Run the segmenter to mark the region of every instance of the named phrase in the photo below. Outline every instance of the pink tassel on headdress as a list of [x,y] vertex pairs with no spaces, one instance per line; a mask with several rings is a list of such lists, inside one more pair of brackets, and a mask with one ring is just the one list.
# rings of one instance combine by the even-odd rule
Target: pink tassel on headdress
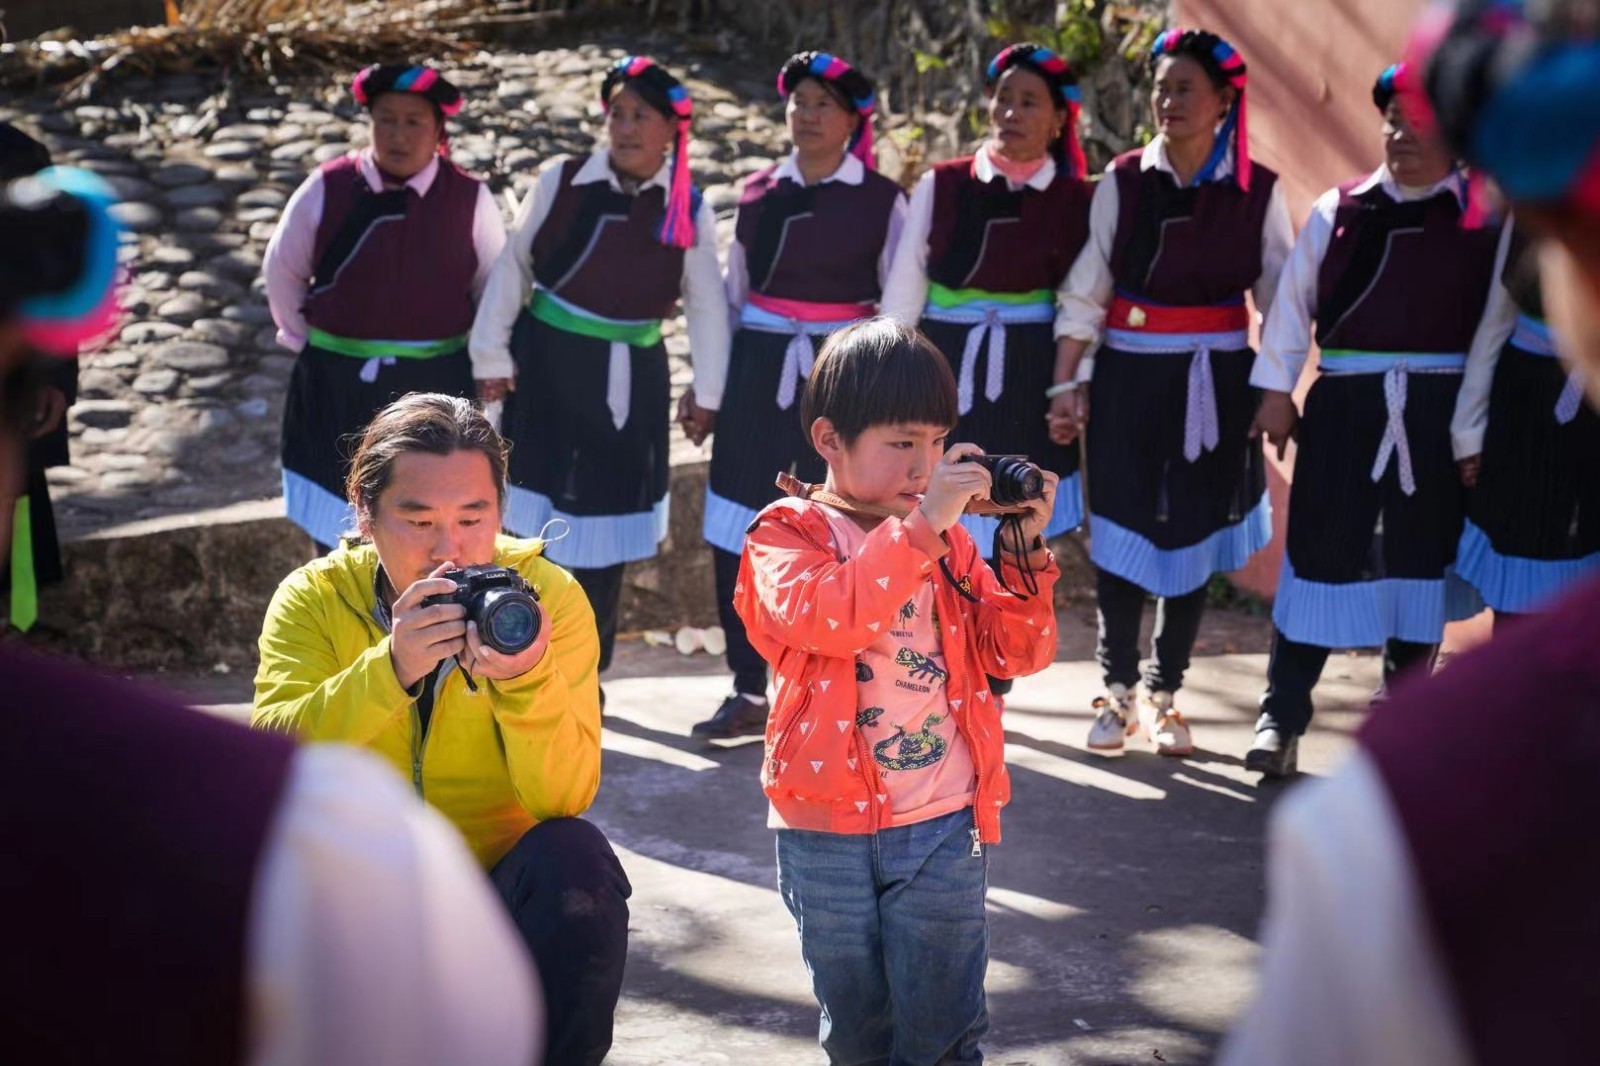
[[877,164],[874,137],[870,113],[861,117],[862,125],[860,134],[850,150],[864,165],[869,170],[877,170]]
[[1068,118],[1063,135],[1067,158],[1072,168],[1072,176],[1081,179],[1087,179],[1087,160],[1080,141],[1078,132],[1081,110],[1081,104],[1072,101],[1068,106]]
[[679,122],[667,208],[660,235],[661,242],[672,247],[687,249],[695,244],[695,228],[691,213],[691,185],[688,156],[689,119],[683,117]]
[[1235,171],[1240,191],[1249,192],[1252,166],[1248,143],[1246,95],[1245,90],[1241,87],[1237,103],[1238,114],[1235,132],[1236,149]]
[[1476,230],[1485,228],[1490,221],[1489,192],[1483,172],[1476,170],[1470,170],[1467,175],[1465,202],[1460,224],[1463,229]]

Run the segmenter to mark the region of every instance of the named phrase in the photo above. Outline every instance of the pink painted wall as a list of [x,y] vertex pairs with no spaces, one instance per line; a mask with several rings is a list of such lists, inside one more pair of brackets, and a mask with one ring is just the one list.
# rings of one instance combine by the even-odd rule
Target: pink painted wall
[[[1313,200],[1331,186],[1376,167],[1382,160],[1380,121],[1371,103],[1370,88],[1378,73],[1397,58],[1415,17],[1425,5],[1418,0],[1174,0],[1176,24],[1201,26],[1223,36],[1242,53],[1249,67],[1248,114],[1251,156],[1277,171],[1284,182],[1296,228],[1302,225]],[[1233,577],[1242,587],[1267,596],[1274,591],[1280,566],[1293,450],[1284,464],[1269,452],[1269,477],[1276,533],[1273,543]],[[1487,633],[1487,615],[1451,628],[1446,644],[1457,647],[1476,642]]]

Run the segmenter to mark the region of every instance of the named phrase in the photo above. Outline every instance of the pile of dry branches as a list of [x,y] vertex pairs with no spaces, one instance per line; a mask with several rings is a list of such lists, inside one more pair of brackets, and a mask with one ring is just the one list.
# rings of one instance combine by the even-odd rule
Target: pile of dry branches
[[0,47],[0,85],[17,89],[67,82],[64,97],[84,100],[108,77],[129,74],[148,76],[204,70],[222,71],[242,77],[273,80],[291,75],[352,68],[379,58],[401,59],[418,54],[447,59],[467,52],[482,32],[507,23],[531,23],[554,16],[503,0],[370,0],[351,4],[334,0],[167,0],[167,26],[132,28],[112,36],[84,41],[48,37]]

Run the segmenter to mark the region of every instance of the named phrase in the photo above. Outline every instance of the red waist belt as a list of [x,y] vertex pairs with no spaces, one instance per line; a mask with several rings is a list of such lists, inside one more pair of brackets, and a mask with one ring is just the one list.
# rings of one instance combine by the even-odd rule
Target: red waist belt
[[1166,334],[1202,334],[1235,332],[1247,330],[1249,325],[1248,309],[1243,303],[1217,306],[1175,306],[1140,303],[1119,295],[1114,298],[1108,313],[1106,325],[1110,329]]

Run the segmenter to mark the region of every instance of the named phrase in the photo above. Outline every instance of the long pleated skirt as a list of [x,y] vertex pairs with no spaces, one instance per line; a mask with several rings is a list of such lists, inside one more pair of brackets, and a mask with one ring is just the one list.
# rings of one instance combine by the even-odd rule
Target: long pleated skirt
[[344,481],[360,438],[373,416],[395,399],[413,392],[433,392],[471,398],[474,390],[470,361],[466,349],[430,358],[387,358],[372,360],[342,355],[309,344],[298,356],[292,372],[283,414],[281,451],[283,484],[287,516],[321,545],[336,545],[340,537],[355,533],[355,513],[346,501]]
[[[786,408],[777,400],[790,336],[741,326],[734,334],[728,376],[713,438],[703,532],[707,543],[734,554],[742,551],[746,531],[761,509],[781,495],[774,482],[778,472],[788,472],[805,482],[820,483],[826,478],[827,466],[812,447],[807,429],[800,424],[802,381]],[[819,350],[825,336],[810,337],[813,350]]]
[[516,388],[506,399],[501,428],[511,445],[509,499],[505,517],[506,529],[519,536],[548,536],[548,557],[568,568],[597,568],[653,557],[667,532],[669,468],[669,377],[665,346],[626,347],[631,383],[626,421],[618,428],[607,400],[610,341],[566,331],[532,317],[524,310],[513,329],[512,352],[517,371]]
[[1271,539],[1271,515],[1265,492],[1265,467],[1261,444],[1247,437],[1257,401],[1248,379],[1255,355],[1247,348],[1209,353],[1216,408],[1216,445],[1189,458],[1184,454],[1192,353],[1131,352],[1105,345],[1096,357],[1087,434],[1090,508],[1091,562],[1159,596],[1180,596],[1204,585],[1213,574],[1239,569]]
[[1380,646],[1390,638],[1419,643],[1438,643],[1446,623],[1476,614],[1482,602],[1453,571],[1464,516],[1465,496],[1451,449],[1450,424],[1461,381],[1461,374],[1409,374],[1403,418],[1413,491],[1406,492],[1401,450],[1393,450],[1375,481],[1373,475],[1389,422],[1384,373],[1321,375],[1308,393],[1301,421],[1290,501],[1285,559],[1274,606],[1275,624],[1292,640],[1332,648]]
[[1568,369],[1558,358],[1527,352],[1508,342],[1501,354],[1492,385],[1480,474],[1470,498],[1468,516],[1461,539],[1457,569],[1496,611],[1519,613],[1534,611],[1589,574],[1600,571],[1600,416],[1583,401],[1563,423],[1556,412],[1569,381]]

